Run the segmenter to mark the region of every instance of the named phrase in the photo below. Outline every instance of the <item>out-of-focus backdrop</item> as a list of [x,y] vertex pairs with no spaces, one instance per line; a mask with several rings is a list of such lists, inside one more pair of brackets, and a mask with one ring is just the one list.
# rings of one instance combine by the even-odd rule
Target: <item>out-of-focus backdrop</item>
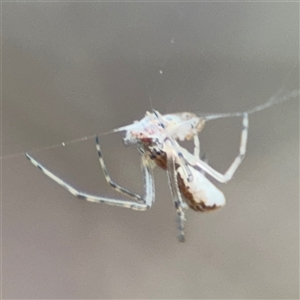
[[[163,113],[187,111],[196,112],[222,112],[243,111],[265,102],[281,88],[285,94],[299,87],[298,61],[299,49],[299,3],[84,3],[19,2],[2,4],[2,135],[2,158],[3,298],[51,299],[152,298],[227,298],[293,299],[299,297],[299,246],[298,242],[299,212],[299,100],[295,99],[250,116],[249,146],[245,160],[231,181],[227,185],[216,184],[226,194],[227,204],[221,211],[206,214],[187,212],[187,241],[181,245],[176,238],[175,210],[168,187],[166,173],[155,169],[156,201],[152,209],[143,213],[109,206],[92,204],[75,198],[32,166],[23,154],[10,156],[27,151],[51,170],[82,191],[111,196],[117,196],[106,184],[98,162],[93,139],[36,152],[32,151],[125,125],[143,117],[145,111],[154,108]],[[201,147],[212,167],[224,172],[238,153],[241,118],[210,121],[201,135]],[[101,137],[104,155],[111,175],[119,183],[137,192],[142,192],[142,183],[138,153],[135,147],[123,147],[121,133]]]

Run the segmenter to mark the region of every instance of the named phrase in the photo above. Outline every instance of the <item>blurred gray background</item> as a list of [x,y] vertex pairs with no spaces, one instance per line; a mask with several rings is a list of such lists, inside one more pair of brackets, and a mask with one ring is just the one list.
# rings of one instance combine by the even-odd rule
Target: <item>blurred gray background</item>
[[[156,202],[152,209],[143,213],[78,200],[31,165],[22,153],[27,151],[51,170],[81,190],[102,195],[115,196],[104,180],[97,158],[93,139],[52,149],[43,148],[125,125],[142,118],[145,112],[153,107],[163,113],[186,111],[219,112],[243,111],[265,102],[281,88],[287,93],[299,87],[298,59],[299,51],[299,3],[82,3],[20,2],[2,4],[2,60],[3,66],[2,159],[3,257],[3,298],[46,299],[157,298],[200,298],[229,299],[244,298],[297,299],[299,295],[299,100],[295,99],[250,116],[249,148],[245,160],[231,182],[225,185],[217,184],[227,197],[227,205],[220,211],[207,214],[187,212],[187,241],[181,245],[176,238],[175,210],[168,187],[166,173],[155,169],[156,189]],[[241,118],[210,121],[200,136],[202,149],[213,167],[224,172],[238,152]],[[135,147],[123,147],[121,133],[101,137],[105,159],[112,176],[117,182],[137,192],[142,190],[139,156]]]

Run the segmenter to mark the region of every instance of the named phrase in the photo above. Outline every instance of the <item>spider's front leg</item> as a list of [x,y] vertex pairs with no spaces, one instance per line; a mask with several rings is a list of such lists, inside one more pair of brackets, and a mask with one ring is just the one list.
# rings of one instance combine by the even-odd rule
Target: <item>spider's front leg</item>
[[[121,200],[121,202],[115,199],[110,199],[110,201],[105,201],[103,203],[129,208],[136,210],[146,210],[150,208],[154,202],[155,198],[155,194],[154,177],[152,168],[147,158],[144,154],[144,150],[142,145],[138,145],[141,156],[141,165],[143,174],[144,186],[144,195],[142,196],[131,192],[127,189],[115,183],[110,176],[103,158],[98,136],[96,136],[96,147],[99,160],[103,173],[108,184],[116,191],[136,200],[137,202]],[[119,202],[111,202],[115,200]]]
[[107,170],[103,159],[98,137],[96,139],[96,145],[100,163],[107,181],[113,189],[132,198],[137,201],[129,201],[125,199],[117,199],[101,196],[94,195],[85,193],[78,190],[68,183],[54,174],[28,154],[25,154],[31,163],[38,168],[47,176],[60,185],[73,195],[80,199],[83,199],[91,202],[108,204],[109,205],[122,207],[140,211],[144,211],[150,208],[154,202],[155,194],[154,181],[153,174],[152,170],[147,161],[145,157],[142,154],[142,169],[144,177],[144,196],[133,193],[122,187],[113,182]]

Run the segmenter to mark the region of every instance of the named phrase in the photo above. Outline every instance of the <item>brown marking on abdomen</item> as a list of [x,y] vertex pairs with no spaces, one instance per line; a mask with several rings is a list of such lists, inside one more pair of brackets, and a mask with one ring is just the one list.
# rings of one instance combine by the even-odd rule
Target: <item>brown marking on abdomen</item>
[[193,195],[189,190],[189,187],[186,186],[184,182],[179,173],[177,173],[177,180],[179,189],[182,195],[185,197],[187,205],[192,209],[195,211],[197,211],[206,212],[215,210],[219,208],[215,204],[212,206],[206,206],[203,200],[199,199],[196,200]]
[[[195,211],[197,211],[206,212],[215,210],[219,208],[215,204],[212,206],[206,206],[204,201],[200,199],[195,199],[193,195],[190,191],[188,186],[185,185],[184,181],[181,177],[179,173],[177,173],[177,181],[178,187],[182,196],[184,196],[185,199],[188,206]],[[154,161],[156,165],[164,170],[167,170],[167,156],[165,152],[160,152],[158,153],[153,150],[149,150],[149,158]],[[178,164],[175,165],[176,169],[180,168]]]

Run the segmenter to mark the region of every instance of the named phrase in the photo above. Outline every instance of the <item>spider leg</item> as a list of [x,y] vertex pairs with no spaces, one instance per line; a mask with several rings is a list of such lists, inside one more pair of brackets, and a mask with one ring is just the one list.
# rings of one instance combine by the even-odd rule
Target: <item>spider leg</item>
[[[134,199],[139,202],[145,202],[149,205],[151,203],[147,203],[146,199],[143,199],[143,197],[137,194],[131,192],[127,189],[122,187],[114,182],[110,176],[103,158],[98,136],[96,136],[96,147],[100,164],[102,168],[103,172],[104,175],[107,182],[111,187],[113,189],[120,193],[124,194]],[[152,170],[148,164],[146,158],[143,154],[142,156],[142,169],[145,181],[145,187],[147,187],[147,183],[151,184],[149,186],[150,190],[149,191],[145,190],[145,194],[151,193],[151,188],[153,191],[153,177]],[[143,148],[140,144],[139,146],[140,148],[140,152],[143,153]]]
[[169,183],[170,188],[177,213],[177,220],[178,228],[179,232],[178,239],[181,243],[185,241],[185,225],[186,221],[185,214],[186,205],[182,198],[181,194],[179,190],[177,179],[177,173],[175,167],[175,160],[173,156],[169,155],[167,158],[167,172]]
[[195,157],[199,159],[200,159],[200,140],[198,134],[199,133],[195,133],[194,138],[194,152],[193,152]]
[[[125,189],[115,184],[111,181],[111,187],[117,191],[121,193],[125,194],[134,199],[138,201],[138,202],[120,199],[116,199],[102,196],[93,195],[81,192],[54,174],[41,164],[28,154],[26,152],[26,156],[30,162],[38,168],[46,175],[57,183],[63,187],[73,195],[80,199],[83,199],[91,202],[108,204],[109,205],[133,209],[133,210],[144,211],[150,208],[154,201],[155,195],[154,180],[152,170],[144,156],[142,156],[142,169],[144,177],[144,195],[143,197],[137,194],[132,193]],[[101,154],[99,158],[102,168],[104,165],[104,169],[107,174],[107,170]],[[98,142],[97,150],[99,156],[99,152],[102,153]]]
[[239,154],[235,159],[228,169],[224,174],[220,173],[208,165],[205,161],[199,160],[197,161],[196,165],[221,183],[225,183],[229,181],[233,176],[236,171],[243,160],[246,152],[247,141],[248,137],[248,128],[249,126],[248,113],[244,113],[243,116],[243,128],[242,128],[240,144]]
[[[206,163],[207,165],[208,161],[208,160],[206,156],[206,153],[203,153],[200,158],[200,160]],[[202,169],[200,170],[201,174],[205,176],[206,172]]]

